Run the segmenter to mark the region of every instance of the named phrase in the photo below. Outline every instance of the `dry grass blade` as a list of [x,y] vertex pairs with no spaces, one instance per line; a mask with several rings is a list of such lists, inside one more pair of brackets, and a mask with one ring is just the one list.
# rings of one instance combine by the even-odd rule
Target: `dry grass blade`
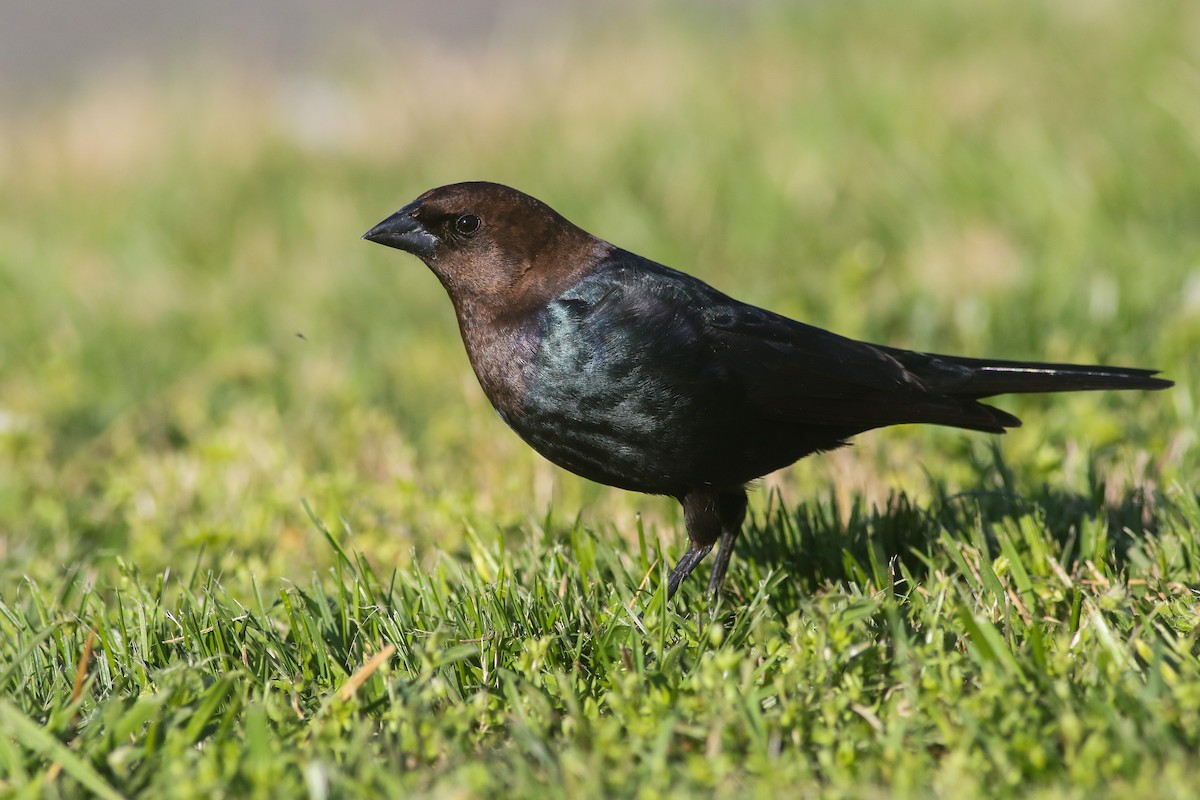
[[395,645],[388,644],[376,653],[361,666],[343,685],[339,691],[339,697],[344,701],[349,700],[365,682],[381,668],[396,651]]

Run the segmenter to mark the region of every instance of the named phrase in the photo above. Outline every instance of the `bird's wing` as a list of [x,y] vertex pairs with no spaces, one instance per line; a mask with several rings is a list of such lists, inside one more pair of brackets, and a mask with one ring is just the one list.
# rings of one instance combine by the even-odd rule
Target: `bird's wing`
[[841,336],[732,299],[700,281],[666,268],[655,269],[654,296],[676,316],[689,319],[691,329],[701,332],[714,366],[738,385],[747,409],[764,417],[796,423],[852,428],[862,430],[900,423],[925,422],[999,432],[1020,423],[1015,417],[967,398],[942,392],[942,385],[962,380],[970,373],[969,368],[951,363],[928,365],[919,372],[909,369],[898,356],[908,351],[883,348]]
[[931,382],[907,369],[898,359],[885,350],[734,301],[730,304],[705,307],[706,329],[717,355],[743,383],[748,403],[764,415],[802,422],[856,427],[863,430],[900,423],[925,422],[999,431],[1018,423],[1011,416],[970,400],[944,394]]
[[853,340],[735,300],[693,277],[627,253],[621,253],[560,301],[578,305],[590,322],[586,327],[604,339],[601,348],[627,363],[654,369],[662,396],[688,397],[711,391],[714,408],[783,424],[824,427],[850,433],[894,424],[925,422],[997,432],[1019,424],[1017,418],[973,400],[939,391],[942,384],[953,382],[969,369],[948,363],[911,371],[899,357],[903,352]]

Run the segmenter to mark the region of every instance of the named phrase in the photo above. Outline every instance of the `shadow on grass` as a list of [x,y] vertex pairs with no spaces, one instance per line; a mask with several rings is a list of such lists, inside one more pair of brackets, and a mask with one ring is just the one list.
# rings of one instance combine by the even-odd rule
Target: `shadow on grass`
[[869,507],[858,497],[848,510],[841,510],[833,496],[788,507],[777,492],[771,495],[765,510],[748,521],[744,534],[737,543],[736,576],[755,584],[773,571],[786,573],[772,592],[771,606],[784,613],[796,608],[803,598],[831,584],[857,585],[863,591],[876,591],[899,577],[892,565],[894,559],[918,580],[928,573],[929,564],[946,563],[937,553],[947,539],[973,546],[989,559],[1000,555],[997,530],[1013,531],[1030,522],[1044,544],[1044,549],[1071,575],[1085,562],[1103,562],[1117,572],[1125,567],[1130,550],[1159,530],[1154,508],[1165,500],[1139,488],[1124,492],[1114,503],[1101,480],[1093,477],[1088,495],[1043,485],[1034,490],[1018,491],[1013,475],[997,451],[992,464],[980,473],[976,488],[952,494],[943,483],[934,483],[934,498],[926,505],[919,505],[902,492],[892,494],[884,507]]

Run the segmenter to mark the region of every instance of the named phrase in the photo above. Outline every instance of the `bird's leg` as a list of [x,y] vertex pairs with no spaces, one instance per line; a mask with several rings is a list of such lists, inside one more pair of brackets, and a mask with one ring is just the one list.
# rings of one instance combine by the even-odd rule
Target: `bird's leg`
[[667,588],[667,600],[669,601],[674,595],[683,581],[693,572],[696,567],[708,554],[713,549],[713,543],[701,546],[692,543],[689,548],[680,559],[672,570],[668,577]]
[[741,531],[741,527],[746,513],[747,499],[745,489],[732,492],[722,492],[717,499],[717,511],[720,519],[721,529],[718,551],[708,585],[709,604],[714,606],[723,585],[729,563],[733,553],[733,546]]
[[707,592],[710,606],[715,606],[719,594],[722,588],[732,554],[734,542],[740,533],[740,528],[723,530],[719,542],[719,548],[708,584]]
[[719,541],[720,548],[708,589],[711,602],[721,589],[732,553],[733,546],[745,515],[747,502],[744,487],[733,490],[720,491],[712,489],[695,490],[681,497],[690,546],[669,575],[667,599],[673,597],[681,584]]
[[678,498],[683,508],[686,528],[689,539],[689,547],[669,575],[667,589],[667,600],[671,599],[682,583],[713,548],[721,533],[721,518],[718,508],[718,496],[716,492],[709,490],[690,491]]

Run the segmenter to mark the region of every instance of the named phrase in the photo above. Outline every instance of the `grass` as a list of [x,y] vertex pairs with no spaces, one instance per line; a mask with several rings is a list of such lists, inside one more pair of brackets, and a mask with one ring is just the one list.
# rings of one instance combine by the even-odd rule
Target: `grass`
[[[1196,374],[1200,374],[1200,66],[1192,46],[1200,27],[1194,4],[869,3],[661,13],[516,50],[497,46],[452,54],[422,45],[348,51],[318,76],[281,78],[208,63],[162,75],[102,75],[0,120],[0,630],[0,794],[19,796],[533,796],[731,796],[1193,796],[1200,734]],[[667,608],[656,590],[683,537],[674,502],[598,488],[545,464],[501,425],[474,384],[440,286],[417,262],[356,241],[366,228],[429,186],[469,177],[502,180],[541,196],[588,229],[750,300],[854,336],[932,351],[1158,366],[1179,383],[1170,393],[1003,399],[1027,424],[1002,439],[924,427],[878,432],[762,481],[719,608],[709,614],[699,580]]]

